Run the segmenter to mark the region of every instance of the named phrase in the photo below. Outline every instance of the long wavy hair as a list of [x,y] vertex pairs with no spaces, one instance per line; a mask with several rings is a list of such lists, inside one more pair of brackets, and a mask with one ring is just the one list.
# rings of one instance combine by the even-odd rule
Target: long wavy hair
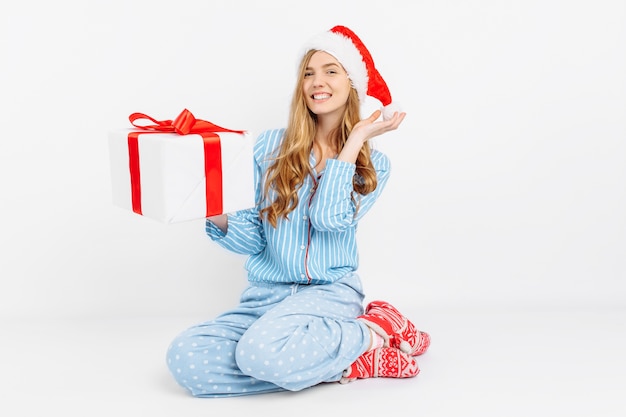
[[[292,99],[287,127],[277,155],[268,169],[264,178],[263,199],[268,201],[270,194],[275,198],[272,202],[260,210],[260,214],[275,228],[279,218],[288,219],[289,213],[293,211],[299,202],[297,192],[301,187],[307,175],[315,176],[309,161],[317,126],[317,116],[308,109],[303,92],[302,85],[305,75],[306,68],[312,56],[318,50],[310,50],[304,56],[299,67],[298,78]],[[375,190],[377,185],[376,173],[371,160],[371,150],[369,142],[365,142],[360,151],[356,161],[356,173],[353,179],[353,189],[357,194],[365,195]],[[360,121],[360,104],[356,90],[352,88],[350,92],[345,110],[341,122],[331,133],[331,141],[337,152],[341,151],[354,125]]]

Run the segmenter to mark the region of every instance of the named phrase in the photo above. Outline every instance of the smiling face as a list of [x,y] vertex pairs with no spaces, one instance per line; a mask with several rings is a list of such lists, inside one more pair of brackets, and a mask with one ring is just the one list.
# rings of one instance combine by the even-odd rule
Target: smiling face
[[351,83],[346,72],[338,61],[331,55],[322,51],[317,51],[312,56],[307,66],[302,83],[302,90],[308,109],[319,117],[330,116],[334,115],[338,117],[342,115],[346,105],[351,88]]

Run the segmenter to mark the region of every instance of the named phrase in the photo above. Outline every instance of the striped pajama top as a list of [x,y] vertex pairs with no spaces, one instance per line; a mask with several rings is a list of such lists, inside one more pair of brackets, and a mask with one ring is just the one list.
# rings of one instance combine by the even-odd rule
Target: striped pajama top
[[[376,189],[365,197],[353,191],[352,182],[356,168],[355,164],[333,159],[327,160],[325,168],[314,177],[307,176],[298,192],[298,206],[289,214],[288,219],[278,219],[276,228],[259,218],[259,210],[266,201],[255,207],[228,214],[228,227],[226,235],[208,219],[205,229],[208,236],[223,247],[235,253],[249,255],[245,265],[250,282],[278,283],[325,284],[334,282],[357,269],[359,260],[356,239],[357,223],[366,214],[383,191],[390,174],[390,163],[388,157],[379,151],[373,149],[371,158],[377,174],[378,184]],[[263,132],[254,144],[254,161],[255,201],[261,201],[264,174],[272,162],[272,158],[277,151],[286,129],[276,129]],[[311,152],[310,163],[315,166],[314,156]],[[355,202],[351,197],[354,192]]]

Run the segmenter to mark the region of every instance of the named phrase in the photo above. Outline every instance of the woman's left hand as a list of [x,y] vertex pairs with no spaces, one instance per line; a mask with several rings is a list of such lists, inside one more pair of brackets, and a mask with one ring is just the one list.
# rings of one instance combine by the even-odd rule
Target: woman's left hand
[[352,130],[344,146],[337,159],[351,163],[355,162],[362,146],[368,140],[387,132],[397,129],[406,116],[405,112],[395,112],[391,118],[387,120],[377,121],[381,114],[381,110],[376,110],[371,116],[358,122]]
[[395,112],[390,119],[377,121],[381,114],[381,110],[376,110],[367,118],[362,120],[355,125],[349,137],[353,137],[360,139],[361,144],[368,140],[387,132],[396,130],[405,118],[406,114],[405,112]]

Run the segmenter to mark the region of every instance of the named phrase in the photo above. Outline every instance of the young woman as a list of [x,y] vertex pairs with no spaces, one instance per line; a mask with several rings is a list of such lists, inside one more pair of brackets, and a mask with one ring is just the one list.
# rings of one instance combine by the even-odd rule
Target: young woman
[[[358,222],[369,210],[380,195],[389,177],[390,163],[385,155],[371,147],[369,140],[399,127],[406,115],[393,110],[389,91],[362,42],[349,28],[337,26],[313,38],[306,46],[300,65],[287,128],[263,132],[255,142],[254,155],[257,204],[254,208],[208,218],[206,224],[207,235],[226,249],[249,256],[246,263],[249,285],[242,294],[239,305],[213,319],[185,330],[171,344],[167,353],[167,364],[175,379],[194,396],[207,397],[242,395],[286,390],[297,391],[324,382],[346,382],[369,377],[414,377],[419,371],[415,357],[423,353],[430,344],[429,334],[420,331],[391,304],[376,300],[363,307],[364,293],[357,273],[358,255],[355,235]],[[361,121],[360,104],[368,95],[381,101],[384,107]]]

